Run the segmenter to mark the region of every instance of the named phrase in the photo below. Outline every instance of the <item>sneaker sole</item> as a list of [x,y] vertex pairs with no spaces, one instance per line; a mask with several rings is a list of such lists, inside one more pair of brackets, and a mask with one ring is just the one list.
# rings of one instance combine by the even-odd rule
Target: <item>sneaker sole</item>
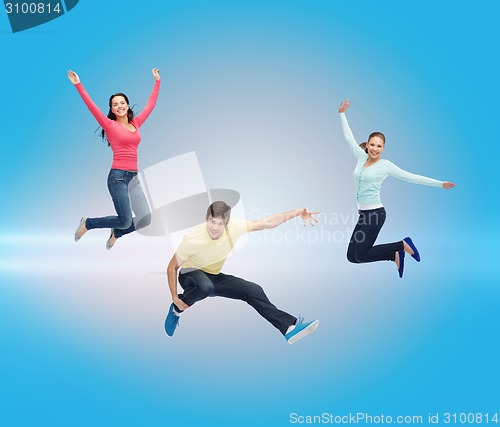
[[310,334],[315,331],[319,324],[319,320],[316,320],[307,327],[289,339],[287,343],[292,344]]

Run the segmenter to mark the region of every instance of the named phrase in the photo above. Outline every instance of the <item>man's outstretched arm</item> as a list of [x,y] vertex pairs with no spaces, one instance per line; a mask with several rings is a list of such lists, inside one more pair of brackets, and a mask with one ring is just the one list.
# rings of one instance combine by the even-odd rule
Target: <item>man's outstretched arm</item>
[[301,217],[304,223],[304,228],[308,221],[313,227],[314,225],[313,221],[317,223],[320,222],[313,216],[320,212],[312,212],[308,211],[304,208],[299,208],[294,210],[286,212],[270,215],[262,219],[258,220],[251,221],[253,226],[251,231],[257,231],[274,228],[290,220],[299,216]]

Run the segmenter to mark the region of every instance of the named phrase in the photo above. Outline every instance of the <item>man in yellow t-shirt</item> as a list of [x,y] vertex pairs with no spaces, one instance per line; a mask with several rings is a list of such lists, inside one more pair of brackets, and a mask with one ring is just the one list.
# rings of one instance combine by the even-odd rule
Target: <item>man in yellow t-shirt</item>
[[[313,221],[318,222],[313,216],[316,212],[310,212],[305,209],[299,209],[269,216],[263,219],[254,221],[244,220],[230,220],[231,207],[222,201],[216,201],[207,208],[206,222],[192,229],[183,239],[167,268],[167,278],[173,302],[170,307],[165,323],[166,334],[172,337],[178,324],[181,313],[197,302],[209,296],[218,296],[245,301],[282,333],[287,341],[291,344],[313,332],[319,324],[319,320],[314,320],[306,323],[279,309],[269,301],[261,286],[237,277],[220,273],[223,265],[238,238],[248,232],[274,228],[298,216],[302,218],[305,226],[308,221],[313,226]],[[177,291],[177,277],[184,292],[179,295]]]

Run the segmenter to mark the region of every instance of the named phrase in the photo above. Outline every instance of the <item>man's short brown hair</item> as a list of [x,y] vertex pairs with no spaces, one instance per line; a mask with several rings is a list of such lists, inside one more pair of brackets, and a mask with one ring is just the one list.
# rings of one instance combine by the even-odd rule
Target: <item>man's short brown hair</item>
[[206,221],[209,217],[216,218],[222,218],[226,223],[229,221],[231,212],[231,207],[223,201],[215,201],[208,207],[206,215]]

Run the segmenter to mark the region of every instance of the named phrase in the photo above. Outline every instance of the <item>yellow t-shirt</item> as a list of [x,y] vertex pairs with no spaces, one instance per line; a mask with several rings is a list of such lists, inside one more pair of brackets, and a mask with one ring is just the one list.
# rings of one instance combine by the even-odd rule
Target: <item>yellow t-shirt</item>
[[[200,269],[210,274],[219,274],[237,239],[244,234],[252,230],[252,222],[248,220],[230,220],[225,230],[219,239],[215,240],[211,239],[208,233],[206,222],[195,227],[187,234],[184,237],[176,252],[177,257],[184,262],[181,267],[186,268]],[[229,232],[230,240],[228,237]]]

